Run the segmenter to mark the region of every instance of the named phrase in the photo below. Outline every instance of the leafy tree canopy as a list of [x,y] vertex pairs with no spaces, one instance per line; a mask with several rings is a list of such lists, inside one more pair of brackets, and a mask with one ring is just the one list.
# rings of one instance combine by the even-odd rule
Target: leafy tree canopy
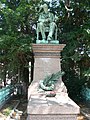
[[[90,81],[90,68],[89,70],[90,64],[90,9],[89,0],[70,0],[72,1],[68,0],[62,1],[64,0],[58,0],[58,3],[56,0],[52,0],[52,3],[48,4],[50,5],[49,7],[52,12],[58,16],[58,22],[57,20],[58,30],[58,38],[60,42],[60,43],[64,43],[67,45],[66,46],[62,53],[62,68],[65,72],[66,73],[64,76],[65,82],[68,88],[70,95],[73,95],[73,92],[76,91],[75,95],[79,95],[82,85],[86,84],[87,81],[88,85],[87,78],[89,82]],[[17,69],[20,69],[22,74],[22,69],[20,68],[24,68],[28,66],[28,62],[32,60],[31,53],[32,55],[32,47],[31,49],[32,42],[35,42],[36,36],[36,26],[38,15],[38,11],[39,7],[43,2],[43,0],[1,0],[0,3],[0,69],[1,67],[0,73],[2,74],[4,68],[4,70],[13,71],[16,73]]]

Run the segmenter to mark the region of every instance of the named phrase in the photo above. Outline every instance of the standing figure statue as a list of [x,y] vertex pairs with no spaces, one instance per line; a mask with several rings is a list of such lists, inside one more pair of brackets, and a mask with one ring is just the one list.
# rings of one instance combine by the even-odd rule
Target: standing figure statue
[[[41,7],[40,7],[42,11],[39,16],[38,22],[37,25],[37,40],[38,38],[39,31],[40,33],[41,31],[42,41],[47,40],[48,42],[52,40],[52,37],[54,33],[55,29],[57,26],[55,22],[55,15],[54,17],[53,13],[49,12],[48,10],[48,6],[45,2],[45,4],[41,5]],[[46,34],[45,33],[47,30],[46,30],[48,28],[48,35],[46,39]]]

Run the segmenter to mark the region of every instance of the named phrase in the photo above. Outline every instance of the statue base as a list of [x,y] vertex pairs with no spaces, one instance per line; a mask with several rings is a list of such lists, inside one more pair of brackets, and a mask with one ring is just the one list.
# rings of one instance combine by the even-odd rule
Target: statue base
[[51,73],[56,73],[56,72],[61,70],[61,52],[65,46],[65,44],[43,44],[37,43],[39,44],[32,44],[34,59],[34,69],[33,80],[31,84],[28,89],[28,102],[27,111],[28,117],[27,115],[27,120],[77,120],[77,117],[80,112],[80,109],[78,105],[68,97],[66,86],[64,84],[62,80],[62,78],[61,77],[55,85],[55,89],[52,91],[44,91],[39,89],[39,85],[40,81],[44,79],[47,76],[53,74]]
[[51,92],[49,91],[40,91],[38,90],[39,84],[40,83],[36,82],[33,81],[31,85],[29,87],[28,92],[30,95],[28,97],[28,102],[27,113],[28,115],[27,120],[77,120],[77,117],[80,112],[80,109],[78,105],[67,96],[69,95],[65,92],[60,92],[61,86],[59,83],[58,86],[53,92],[57,93],[55,97],[47,97],[47,95]]
[[44,40],[36,40],[36,44],[49,44],[47,43],[52,44],[59,44],[59,41],[57,40],[50,40],[52,41]]

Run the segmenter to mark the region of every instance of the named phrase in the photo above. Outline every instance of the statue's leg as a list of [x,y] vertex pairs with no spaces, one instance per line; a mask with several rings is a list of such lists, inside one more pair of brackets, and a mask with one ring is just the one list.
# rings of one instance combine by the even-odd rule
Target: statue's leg
[[40,31],[42,36],[42,39],[45,40],[46,39],[45,30],[45,29],[44,25],[41,21],[38,25]]
[[48,40],[52,40],[52,36],[54,32],[56,24],[53,22],[51,23],[50,24],[50,28],[48,36]]
[[37,35],[37,40],[39,40],[39,26],[37,22],[37,27],[36,31]]

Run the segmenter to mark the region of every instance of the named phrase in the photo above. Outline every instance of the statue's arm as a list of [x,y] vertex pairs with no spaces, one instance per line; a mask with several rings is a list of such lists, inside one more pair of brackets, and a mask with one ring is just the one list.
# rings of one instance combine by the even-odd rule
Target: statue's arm
[[50,22],[54,22],[55,21],[55,17],[54,17],[53,13],[51,13],[49,14],[50,20]]
[[39,17],[38,22],[43,22],[44,23],[51,22],[52,17],[51,19],[50,16],[46,19],[43,17],[43,15],[42,13]]
[[38,22],[45,22],[45,18],[44,20],[41,14],[39,16]]

